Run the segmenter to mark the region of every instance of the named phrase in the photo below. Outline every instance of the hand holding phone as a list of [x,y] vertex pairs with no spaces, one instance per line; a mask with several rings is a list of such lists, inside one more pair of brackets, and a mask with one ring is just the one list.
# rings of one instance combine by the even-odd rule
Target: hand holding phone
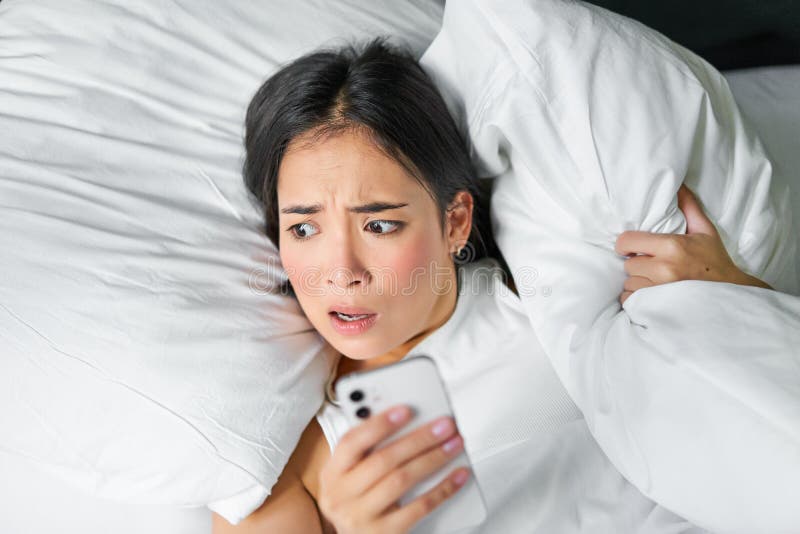
[[336,528],[338,534],[405,534],[418,522],[458,490],[466,479],[467,471],[463,468],[456,470],[431,490],[401,507],[396,503],[411,487],[441,468],[458,454],[462,445],[453,423],[446,418],[441,418],[418,429],[387,447],[369,454],[371,449],[406,425],[412,417],[411,409],[401,405],[372,417],[343,436],[330,460],[321,471],[319,505],[321,511]]
[[414,357],[380,368],[346,375],[337,382],[336,391],[352,427],[342,438],[321,474],[319,508],[341,533],[405,533],[411,530],[428,534],[442,534],[478,524],[485,518],[485,506],[474,477],[468,477],[470,465],[457,430],[448,398],[433,360],[427,357]]

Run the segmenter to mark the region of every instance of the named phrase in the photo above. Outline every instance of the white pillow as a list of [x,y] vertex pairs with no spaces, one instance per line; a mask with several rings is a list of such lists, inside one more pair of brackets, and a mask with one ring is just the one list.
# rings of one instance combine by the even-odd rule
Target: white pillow
[[285,278],[276,251],[263,235],[261,211],[247,196],[241,176],[243,120],[248,101],[262,82],[281,64],[317,47],[385,33],[399,36],[420,54],[438,30],[442,7],[438,2],[297,2],[293,0],[222,2],[7,0],[0,3],[0,130],[5,133],[0,149],[0,417],[2,452],[25,458],[96,496],[127,501],[191,506],[210,505],[234,524],[261,504],[281,472],[302,431],[319,406],[334,353],[309,324],[295,300],[275,290]]
[[625,229],[683,234],[686,224],[675,194],[684,180],[698,196],[718,228],[729,253],[739,266],[789,294],[800,292],[786,183],[771,183],[772,168],[757,137],[745,127],[724,78],[706,62],[646,26],[586,3],[558,0],[464,0],[446,5],[442,29],[420,62],[436,80],[470,141],[480,176],[495,177],[491,207],[494,234],[512,272],[530,320],[563,384],[583,413],[595,439],[624,476],[656,502],[713,532],[788,532],[800,522],[796,498],[800,467],[800,298],[770,290],[721,283],[685,281],[639,290],[627,299],[623,311],[617,302],[626,276],[622,258],[614,250],[616,239]]

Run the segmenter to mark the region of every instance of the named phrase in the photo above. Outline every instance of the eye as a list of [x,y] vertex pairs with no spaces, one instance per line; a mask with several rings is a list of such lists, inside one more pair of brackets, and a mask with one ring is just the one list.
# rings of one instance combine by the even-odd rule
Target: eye
[[300,223],[290,226],[287,230],[291,233],[292,237],[298,240],[302,240],[306,239],[317,232],[313,225],[307,222],[305,223]]
[[370,221],[367,225],[367,227],[370,231],[379,235],[393,233],[400,229],[402,227],[403,223],[399,221],[376,220],[374,221]]

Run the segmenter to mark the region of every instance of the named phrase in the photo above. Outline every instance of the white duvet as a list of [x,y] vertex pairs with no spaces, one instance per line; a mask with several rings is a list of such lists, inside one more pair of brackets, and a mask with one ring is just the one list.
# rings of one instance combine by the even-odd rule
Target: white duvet
[[[785,181],[773,181],[773,170],[759,140],[744,123],[723,77],[700,58],[642,25],[588,4],[551,0],[465,1],[447,3],[442,30],[420,61],[442,87],[469,140],[482,177],[495,177],[492,205],[495,237],[514,275],[531,322],[564,385],[584,415],[594,437],[617,468],[647,496],[703,528],[720,533],[793,533],[800,528],[800,307],[796,257],[797,249]],[[615,239],[624,229],[684,233],[685,222],[675,197],[684,180],[701,199],[737,265],[785,292],[721,283],[685,281],[639,290],[620,308],[618,300],[624,279],[623,259],[614,252]]]

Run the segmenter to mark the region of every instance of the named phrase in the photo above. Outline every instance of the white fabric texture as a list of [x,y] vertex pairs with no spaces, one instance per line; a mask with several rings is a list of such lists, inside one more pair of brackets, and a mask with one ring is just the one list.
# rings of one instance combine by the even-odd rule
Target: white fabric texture
[[[487,506],[487,517],[480,526],[458,530],[459,534],[587,533],[698,534],[706,532],[647,498],[614,467],[591,436],[583,416],[562,385],[529,322],[522,301],[503,282],[505,276],[495,260],[487,258],[459,267],[460,287],[456,308],[447,322],[416,345],[404,358],[426,355],[435,360],[450,399],[461,435]],[[342,408],[326,400],[316,416],[332,451],[348,426]]]
[[4,0],[0,6],[0,232],[0,451],[58,476],[93,496],[130,502],[212,507],[234,524],[264,501],[306,425],[322,401],[322,386],[330,368],[332,351],[307,322],[295,300],[275,290],[285,277],[275,250],[263,235],[261,212],[247,197],[241,176],[244,111],[255,90],[279,65],[317,47],[380,34],[399,36],[420,55],[440,27],[441,6],[438,2],[297,2],[293,0],[218,2],[87,0]]
[[[560,379],[584,415],[590,431],[615,466],[648,497],[699,526],[717,533],[796,532],[800,519],[800,383],[800,315],[795,243],[786,189],[775,180],[759,139],[744,125],[724,78],[703,60],[643,25],[586,3],[551,0],[465,1],[447,3],[442,29],[420,62],[438,82],[467,136],[481,176],[493,177],[492,220],[498,244],[515,277],[527,314]],[[613,246],[619,233],[628,229],[683,234],[686,224],[675,195],[684,178],[717,226],[729,253],[739,266],[787,293],[722,283],[685,281],[639,290],[620,308],[618,301],[626,274]]]

